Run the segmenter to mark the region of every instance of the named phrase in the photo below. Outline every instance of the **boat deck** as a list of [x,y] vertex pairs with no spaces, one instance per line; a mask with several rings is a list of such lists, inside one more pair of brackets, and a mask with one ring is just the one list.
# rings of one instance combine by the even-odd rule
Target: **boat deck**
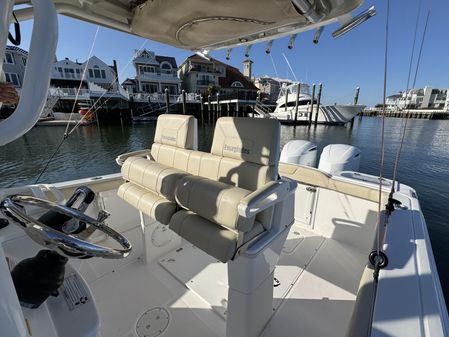
[[[158,326],[164,336],[225,336],[225,326],[227,297],[227,265],[220,263],[189,244],[184,245],[151,262],[136,261],[104,275],[90,283],[91,289],[96,300],[102,321],[101,336],[116,337],[136,337],[136,322],[148,309],[168,311],[168,322],[164,323],[164,314],[159,322],[153,321],[153,326]],[[317,235],[310,231],[294,226],[291,230],[275,273],[273,315],[261,336],[344,336],[353,309],[359,282],[367,257],[346,244]],[[159,336],[155,333],[146,336]]]

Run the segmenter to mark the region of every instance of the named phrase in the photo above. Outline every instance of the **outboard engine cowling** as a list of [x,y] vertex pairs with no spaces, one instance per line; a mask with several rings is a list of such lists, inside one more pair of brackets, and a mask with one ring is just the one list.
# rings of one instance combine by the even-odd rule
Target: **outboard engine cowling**
[[286,163],[296,164],[314,167],[316,167],[317,155],[317,146],[309,141],[301,140],[292,140],[287,143],[283,148],[280,157],[280,161]]
[[343,171],[359,171],[361,150],[356,147],[350,145],[342,144],[331,144],[324,148],[321,154],[318,168],[323,171],[333,174]]

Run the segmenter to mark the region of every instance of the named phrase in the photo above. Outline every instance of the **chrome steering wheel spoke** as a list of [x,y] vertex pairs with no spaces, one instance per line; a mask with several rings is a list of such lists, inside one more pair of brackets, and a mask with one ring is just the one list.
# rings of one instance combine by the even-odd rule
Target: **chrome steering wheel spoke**
[[[98,257],[113,259],[123,258],[129,255],[132,248],[131,243],[123,236],[105,224],[104,220],[110,215],[106,212],[100,212],[97,220],[76,209],[39,198],[23,195],[11,195],[0,201],[0,211],[17,225],[24,229],[27,234],[36,242],[48,249],[52,249],[65,256],[81,258]],[[40,221],[28,215],[25,211],[26,205],[31,206],[39,207],[66,215],[77,221],[84,222],[89,226],[79,234],[67,234],[56,230],[46,225]],[[84,240],[96,230],[99,230],[117,242],[121,247],[121,249],[116,249],[92,243]],[[92,227],[94,229],[87,230]]]

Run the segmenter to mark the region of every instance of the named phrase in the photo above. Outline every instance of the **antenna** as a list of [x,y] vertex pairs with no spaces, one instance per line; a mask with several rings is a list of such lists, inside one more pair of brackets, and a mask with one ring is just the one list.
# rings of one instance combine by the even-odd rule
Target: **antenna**
[[297,78],[290,64],[290,63],[285,55],[285,53],[282,54],[290,70],[293,75],[294,78],[296,82],[298,82]]

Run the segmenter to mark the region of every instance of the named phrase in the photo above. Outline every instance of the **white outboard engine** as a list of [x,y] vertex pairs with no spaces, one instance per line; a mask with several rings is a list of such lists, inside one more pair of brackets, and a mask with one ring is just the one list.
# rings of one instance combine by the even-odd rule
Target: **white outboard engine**
[[343,171],[358,171],[360,164],[360,159],[361,151],[356,147],[350,145],[342,144],[331,144],[324,148],[321,154],[318,168],[326,172],[333,174]]
[[292,140],[287,143],[283,148],[280,157],[280,161],[286,163],[296,164],[314,167],[316,167],[317,155],[317,146],[309,141],[301,140]]

